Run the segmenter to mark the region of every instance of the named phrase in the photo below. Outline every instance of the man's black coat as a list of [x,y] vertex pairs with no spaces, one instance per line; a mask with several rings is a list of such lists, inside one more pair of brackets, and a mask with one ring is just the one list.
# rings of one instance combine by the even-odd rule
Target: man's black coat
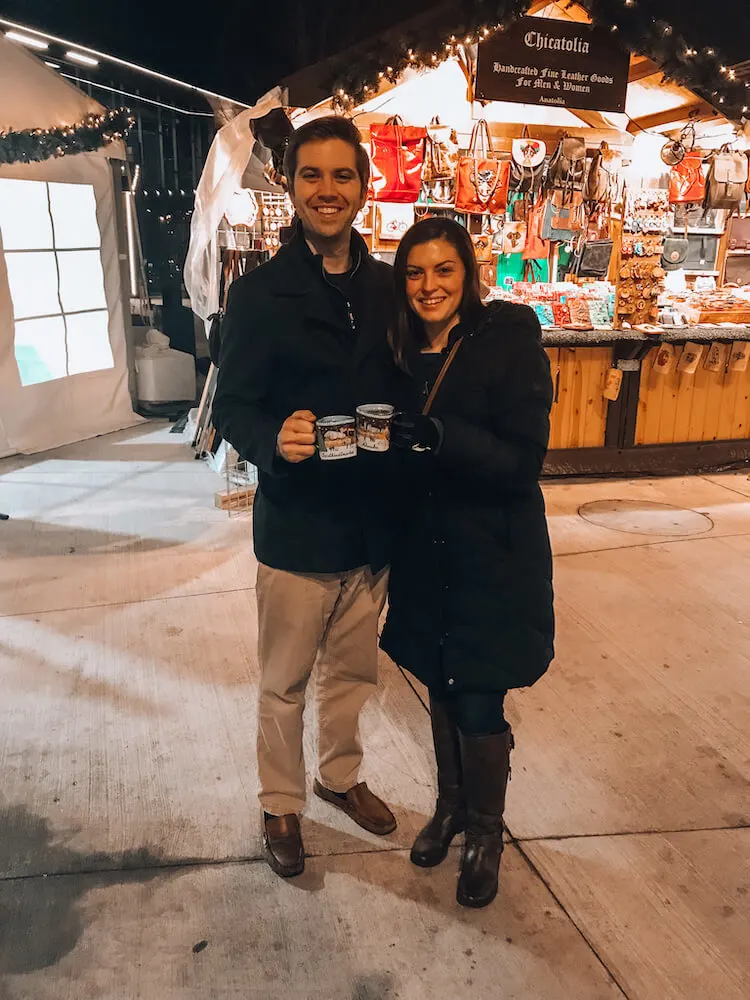
[[237,280],[231,285],[223,327],[218,382],[213,408],[214,425],[244,458],[259,468],[259,484],[254,511],[254,537],[257,559],[271,567],[295,572],[314,573],[342,572],[368,563],[377,572],[389,562],[390,548],[386,500],[388,455],[358,452],[357,458],[324,462],[317,456],[293,465],[276,456],[277,436],[285,419],[297,410],[310,410],[318,417],[343,414],[354,415],[358,404],[393,402],[396,371],[387,341],[387,322],[392,299],[392,273],[390,267],[371,258],[360,235],[352,234],[353,271],[347,297],[324,273],[321,257],[311,253],[299,225],[293,238],[271,261]]

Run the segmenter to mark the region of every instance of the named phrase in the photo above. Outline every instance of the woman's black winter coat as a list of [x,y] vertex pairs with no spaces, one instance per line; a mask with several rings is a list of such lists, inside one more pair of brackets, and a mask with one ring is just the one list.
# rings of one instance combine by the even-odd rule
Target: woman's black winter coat
[[[535,314],[528,307],[498,302],[485,308],[474,327],[457,326],[454,337],[463,333],[465,338],[436,396],[431,414],[443,423],[443,440],[437,454],[407,452],[396,498],[397,534],[391,569],[388,616],[380,644],[392,659],[434,690],[448,692],[492,692],[533,684],[546,670],[553,657],[554,626],[551,553],[543,499],[538,480],[548,443],[552,390],[549,361],[541,345],[541,331]],[[421,410],[424,395],[413,379],[405,379],[402,409]]]

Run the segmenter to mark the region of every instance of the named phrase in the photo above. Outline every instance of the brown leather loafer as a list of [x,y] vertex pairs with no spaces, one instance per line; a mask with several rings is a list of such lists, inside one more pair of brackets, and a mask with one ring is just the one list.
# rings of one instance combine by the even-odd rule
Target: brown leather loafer
[[364,782],[360,782],[344,793],[336,793],[326,788],[316,779],[314,783],[314,791],[316,795],[340,809],[364,829],[376,835],[387,835],[396,829],[397,823],[393,814],[385,803],[371,792]]
[[301,874],[304,870],[304,848],[301,834],[299,817],[295,814],[288,814],[277,817],[264,812],[264,835],[263,839],[266,859],[275,873],[282,877],[291,877]]

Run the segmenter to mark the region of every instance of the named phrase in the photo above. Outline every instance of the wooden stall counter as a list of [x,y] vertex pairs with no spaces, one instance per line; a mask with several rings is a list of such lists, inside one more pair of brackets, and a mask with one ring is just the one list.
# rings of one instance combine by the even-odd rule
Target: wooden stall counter
[[750,370],[746,365],[733,368],[732,354],[733,344],[715,342],[720,356],[711,369],[705,366],[707,344],[694,372],[686,371],[682,365],[687,352],[684,345],[674,345],[674,354],[669,360],[669,371],[663,372],[659,365],[660,347],[651,349],[642,362],[635,439],[635,445],[639,447],[657,444],[665,444],[747,440],[750,436]]
[[611,346],[571,346],[549,347],[545,345],[550,362],[554,388],[554,400],[550,418],[550,449],[600,448],[604,446],[607,422],[608,402],[602,394],[608,371],[612,368],[613,350]]
[[[549,455],[545,467],[546,476],[583,475],[683,474],[750,462],[750,327],[726,326],[667,328],[655,338],[633,330],[600,330],[588,332],[548,329],[543,332],[543,343],[550,360],[554,388]],[[610,369],[621,371],[622,383],[618,399],[611,401],[603,396]]]

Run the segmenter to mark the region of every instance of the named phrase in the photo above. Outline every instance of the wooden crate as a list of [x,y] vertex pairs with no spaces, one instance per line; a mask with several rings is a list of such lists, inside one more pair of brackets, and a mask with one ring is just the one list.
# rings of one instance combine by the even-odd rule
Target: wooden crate
[[550,359],[555,398],[551,414],[550,449],[595,448],[604,446],[608,407],[608,402],[602,396],[606,376],[612,364],[612,347],[565,347],[546,349]]
[[677,354],[676,364],[670,375],[661,375],[653,366],[658,348],[653,348],[642,362],[641,381],[635,439],[635,445],[642,445],[750,439],[750,371],[712,373],[703,366],[704,356],[694,376],[683,374],[676,370],[684,347],[675,345]]
[[246,489],[221,490],[215,493],[214,498],[214,506],[222,510],[235,511],[252,510],[256,490],[256,486],[252,486]]

